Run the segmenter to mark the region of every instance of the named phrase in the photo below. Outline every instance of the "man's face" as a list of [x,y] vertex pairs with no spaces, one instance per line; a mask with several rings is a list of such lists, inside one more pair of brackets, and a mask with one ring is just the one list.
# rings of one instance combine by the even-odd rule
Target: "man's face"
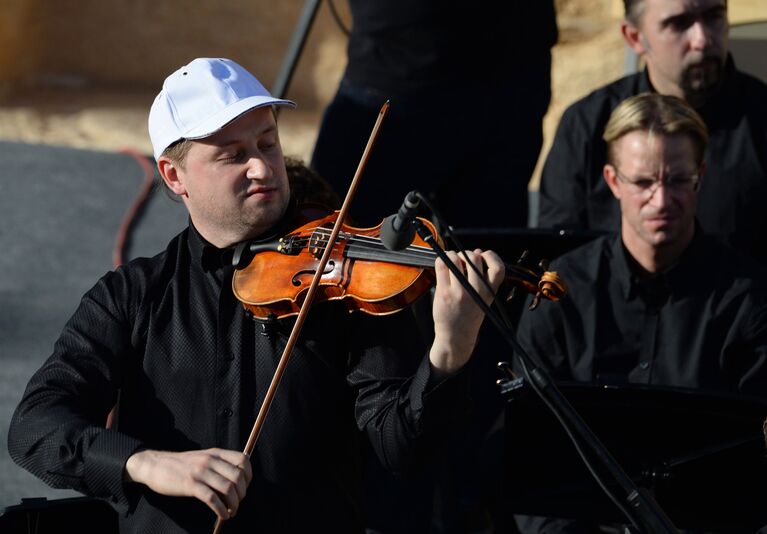
[[653,85],[661,94],[672,94],[686,99],[695,105],[702,104],[721,79],[727,55],[728,26],[726,0],[644,0],[644,8],[640,18],[636,51],[644,55]]
[[[682,252],[694,233],[694,223],[697,201],[697,179],[683,184],[683,180],[699,177],[703,170],[696,163],[694,144],[686,134],[675,135],[651,134],[646,131],[633,131],[619,139],[613,144],[615,165],[606,165],[605,177],[611,189],[620,202],[623,240],[631,250],[632,243],[645,248],[676,247]],[[662,183],[643,188],[636,185],[652,183],[658,179]]]
[[193,142],[182,167],[176,166],[178,181],[173,188],[176,193],[181,195],[193,222],[205,237],[219,246],[225,246],[260,235],[277,223],[284,213],[289,201],[289,186],[275,120],[270,108],[266,107],[250,111],[211,136]]

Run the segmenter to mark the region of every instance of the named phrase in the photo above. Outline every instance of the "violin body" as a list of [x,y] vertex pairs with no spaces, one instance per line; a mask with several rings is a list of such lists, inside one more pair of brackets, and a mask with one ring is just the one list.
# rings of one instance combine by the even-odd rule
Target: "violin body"
[[[398,263],[396,258],[403,255],[385,249],[380,242],[380,226],[363,229],[343,224],[329,260],[319,282],[315,299],[344,302],[350,312],[358,310],[373,315],[391,314],[407,306],[428,290],[434,281],[434,273],[427,262],[422,265],[410,265],[407,257]],[[254,317],[264,319],[271,317],[282,318],[298,314],[326,247],[331,230],[338,216],[336,212],[322,218],[311,221],[273,242],[251,245],[252,261],[245,267],[234,272],[232,286],[235,296]],[[424,253],[432,249],[417,235],[410,250],[423,248]],[[430,221],[421,220],[434,234],[435,230]]]

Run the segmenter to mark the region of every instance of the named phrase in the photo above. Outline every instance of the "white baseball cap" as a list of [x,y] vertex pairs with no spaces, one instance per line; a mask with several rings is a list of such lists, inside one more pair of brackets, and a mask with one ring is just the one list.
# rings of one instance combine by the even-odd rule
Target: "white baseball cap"
[[168,76],[151,107],[148,122],[148,129],[156,160],[168,146],[181,139],[198,139],[210,136],[243,114],[253,109],[269,105],[281,105],[295,107],[294,102],[273,97],[255,77],[234,61],[222,58],[198,58]]

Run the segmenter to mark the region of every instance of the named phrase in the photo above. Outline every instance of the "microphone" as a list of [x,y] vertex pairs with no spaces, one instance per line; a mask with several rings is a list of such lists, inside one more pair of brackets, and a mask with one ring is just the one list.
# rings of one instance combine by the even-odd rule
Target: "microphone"
[[406,196],[401,207],[397,213],[388,217],[383,221],[380,232],[380,237],[383,245],[389,250],[402,250],[412,243],[415,236],[416,230],[413,222],[417,214],[420,203],[420,199],[416,191],[411,191]]

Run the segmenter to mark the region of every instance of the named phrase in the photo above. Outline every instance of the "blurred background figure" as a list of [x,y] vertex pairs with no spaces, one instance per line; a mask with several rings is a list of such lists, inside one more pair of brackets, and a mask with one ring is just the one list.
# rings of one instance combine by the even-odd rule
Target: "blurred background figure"
[[711,140],[706,158],[707,178],[701,188],[698,215],[702,229],[762,262],[767,261],[767,250],[761,236],[767,228],[767,214],[759,200],[767,191],[767,113],[763,104],[767,98],[767,84],[739,70],[728,49],[728,3],[724,0],[703,0],[696,2],[681,0],[625,0],[625,17],[620,29],[626,44],[647,63],[644,71],[626,76],[591,93],[568,108],[563,116],[542,173],[540,192],[540,227],[572,227],[612,231],[621,217],[619,207],[602,177],[602,168],[606,160],[606,146],[601,136],[611,111],[625,98],[647,91],[683,98],[699,112],[709,129]]
[[[390,99],[391,105],[349,211],[357,226],[373,226],[398,209],[408,191],[416,189],[430,197],[448,224],[457,227],[526,227],[528,222],[528,186],[543,143],[543,119],[551,100],[551,49],[558,37],[554,1],[465,3],[456,1],[398,0],[384,3],[367,0],[349,0],[352,20],[347,50],[348,62],[334,99],[325,111],[310,165],[341,195],[345,194],[382,104]],[[374,461],[369,467],[368,500],[369,532],[470,532],[493,523],[486,517],[488,500],[499,487],[484,474],[485,438],[502,406],[493,387],[497,349],[497,344],[479,347],[473,364],[472,397],[475,401],[470,431],[456,438],[451,451],[415,478],[403,481],[391,479]],[[500,451],[485,456],[500,460]]]
[[457,227],[526,226],[528,218],[527,187],[542,145],[542,121],[550,102],[551,49],[558,37],[553,0],[529,2],[483,2],[468,4],[453,0],[441,2],[402,0],[386,2],[350,0],[352,23],[348,46],[348,63],[337,93],[325,112],[312,159],[312,167],[342,194],[348,187],[378,111],[387,99],[392,104],[350,211],[360,225],[375,225],[399,206],[408,190],[417,189],[433,198],[449,224]]
[[307,166],[301,159],[286,156],[285,161],[292,197],[299,206],[304,205],[327,209],[329,211],[340,209],[342,203],[339,197],[330,187],[325,180]]

